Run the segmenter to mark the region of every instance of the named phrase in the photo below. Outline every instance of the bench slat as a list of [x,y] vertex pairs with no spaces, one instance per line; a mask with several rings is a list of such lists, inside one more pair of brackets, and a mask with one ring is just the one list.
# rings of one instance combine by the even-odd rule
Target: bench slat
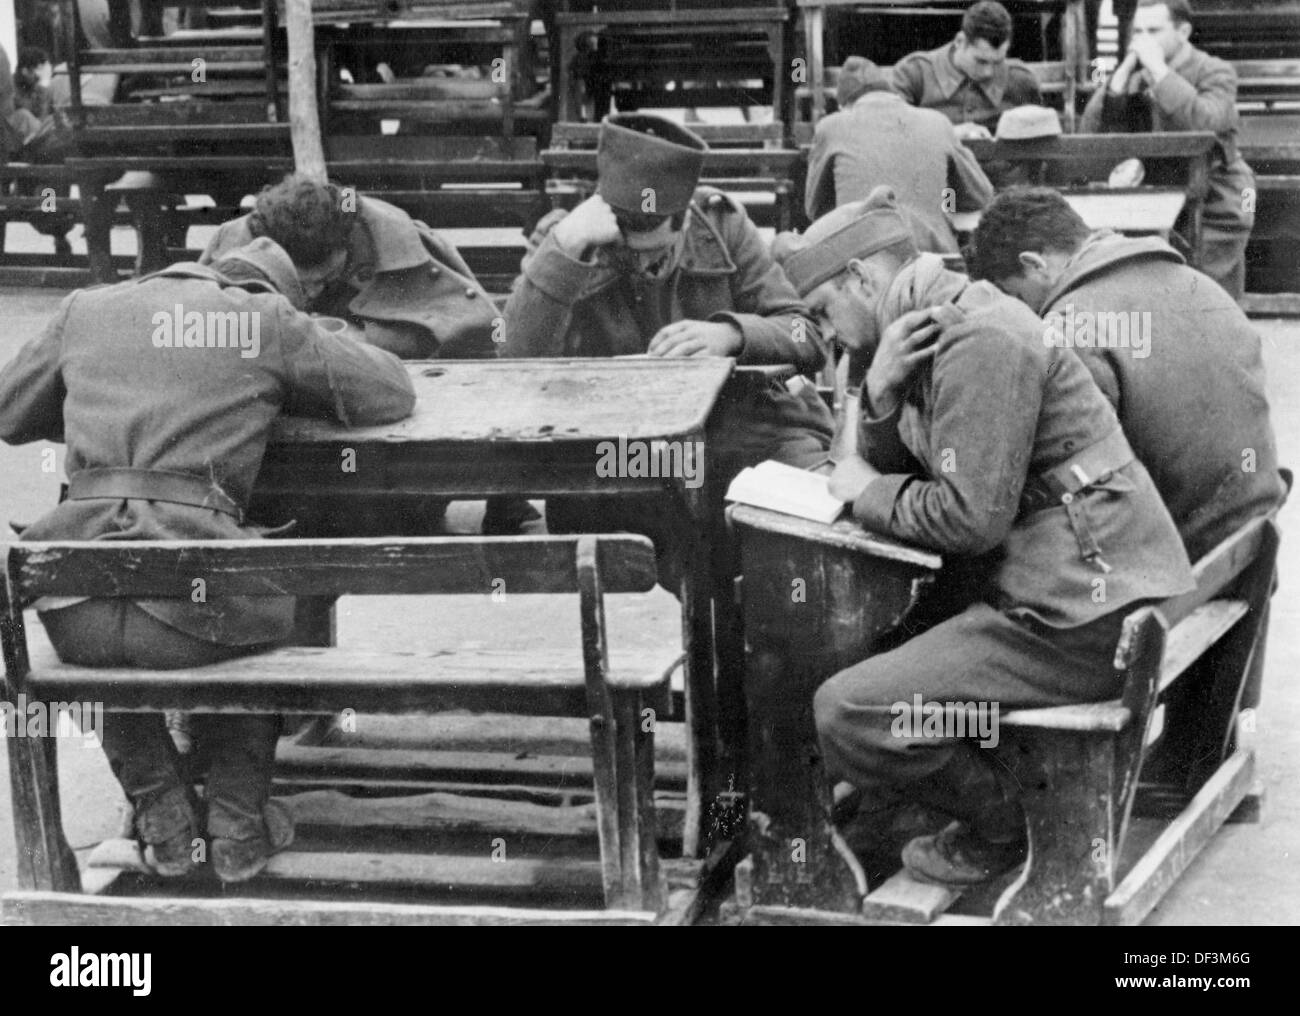
[[[577,592],[575,556],[579,536],[523,536],[494,538],[432,537],[402,539],[198,541],[192,542],[116,541],[9,544],[9,569],[19,597],[63,596],[191,599],[196,577],[204,580],[207,599],[239,595],[488,594]],[[602,583],[606,592],[647,592],[656,582],[653,545],[646,537],[630,535],[597,536]]]
[[[471,651],[453,650],[400,653],[294,646],[209,666],[165,671],[80,667],[36,661],[24,687],[28,700],[105,702],[106,708],[133,711],[179,710],[250,713],[323,713],[351,709],[361,712],[437,712],[460,709],[535,715],[586,716],[585,677],[578,650]],[[662,689],[655,706],[667,714],[667,678],[681,652],[675,649],[654,654],[643,651],[612,657],[610,672],[621,680]]]
[[[1201,606],[1172,629],[1167,638],[1159,686],[1161,691],[1170,687],[1203,652],[1225,634],[1249,609],[1247,602],[1236,600],[1217,600]],[[1010,711],[1000,716],[1000,723],[1004,726],[1079,731],[1118,732],[1124,729],[1131,719],[1131,713],[1117,699],[1113,701]]]

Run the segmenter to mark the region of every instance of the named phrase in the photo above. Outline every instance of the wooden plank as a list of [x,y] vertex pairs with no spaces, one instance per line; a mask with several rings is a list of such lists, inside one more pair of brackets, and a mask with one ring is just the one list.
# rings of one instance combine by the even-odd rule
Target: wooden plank
[[81,53],[83,69],[100,71],[104,65],[126,65],[142,70],[150,70],[160,66],[177,65],[189,73],[193,61],[200,60],[208,67],[227,64],[243,67],[250,66],[259,72],[264,63],[264,51],[260,45],[229,46],[177,46],[155,47],[144,46],[128,49],[87,49]]
[[548,443],[669,438],[700,432],[733,367],[730,359],[554,359],[408,362],[407,366],[419,400],[411,417],[397,423],[373,427],[351,428],[303,417],[278,417],[272,433],[272,444],[343,444],[352,448],[372,442],[403,444],[434,441],[483,445],[530,441],[539,455]]
[[[730,124],[720,125],[691,123],[688,128],[710,145],[727,144],[741,144],[759,142],[779,142],[783,137],[783,124],[778,121],[760,124]],[[600,125],[595,123],[561,122],[553,126],[551,140],[553,145],[567,144],[595,148],[599,137]]]
[[1253,317],[1269,317],[1273,316],[1300,317],[1300,293],[1246,293],[1240,302],[1244,312]]
[[[230,713],[313,713],[354,709],[360,712],[433,712],[461,709],[546,715],[584,716],[586,706],[582,667],[575,649],[506,651],[388,653],[294,646],[210,666],[164,671],[144,671],[127,668],[93,668],[38,662],[23,687],[29,696],[51,701],[104,701],[109,709],[131,711],[179,710]],[[658,668],[661,662],[638,650],[624,666]],[[665,658],[674,666],[680,651],[672,648]],[[659,670],[665,689],[668,669]],[[616,655],[612,670],[621,666]]]
[[1128,158],[1189,158],[1206,154],[1217,144],[1214,133],[1201,132],[1158,132],[1139,134],[1078,134],[1019,141],[973,139],[962,140],[980,162],[1025,160],[1070,161],[1082,158],[1118,162]]
[[1211,779],[1203,786],[1180,816],[1172,822],[1127,874],[1120,884],[1104,903],[1103,922],[1109,925],[1135,925],[1141,923],[1246,795],[1254,778],[1254,752],[1240,750],[1222,764]]
[[[753,172],[760,175],[774,172],[791,173],[802,168],[804,157],[800,151],[762,148],[752,149],[724,149],[714,148],[704,154],[704,173],[724,172],[734,174]],[[595,152],[582,150],[550,149],[541,152],[541,160],[553,171],[581,172],[594,174],[596,170]]]
[[864,919],[895,923],[928,924],[960,898],[961,893],[948,888],[923,883],[914,879],[904,870],[896,873],[877,889],[869,893],[863,900],[862,915]]
[[613,926],[654,924],[655,915],[646,912],[587,910],[556,910],[491,907],[445,907],[382,903],[322,902],[292,900],[148,898],[95,897],[43,892],[9,892],[1,898],[4,926],[19,927],[50,925],[81,927],[182,925],[187,926],[295,926],[371,927],[540,925]]
[[1165,691],[1211,646],[1249,612],[1249,605],[1243,600],[1215,600],[1200,607],[1172,628],[1167,635],[1165,653],[1162,661],[1159,691]]
[[1253,561],[1260,548],[1267,519],[1257,518],[1248,522],[1197,562],[1193,568],[1196,590],[1161,602],[1157,608],[1170,626],[1175,626],[1199,607],[1216,596]]
[[[373,778],[416,785],[451,780],[496,785],[506,789],[519,784],[565,788],[585,801],[591,798],[592,766],[589,751],[580,756],[517,756],[493,752],[311,747],[281,744],[277,754],[276,779],[298,784],[314,777],[324,784],[333,781],[340,784]],[[681,761],[657,760],[656,779],[659,789],[682,790],[686,783],[686,767]]]
[[842,519],[830,524],[819,523],[744,504],[735,504],[728,508],[728,516],[734,524],[766,532],[777,533],[829,547],[834,547],[918,566],[938,571],[942,566],[941,556],[872,533],[851,519]]
[[137,125],[86,128],[79,131],[77,136],[86,146],[111,146],[117,151],[125,150],[130,145],[166,144],[188,142],[227,142],[244,141],[264,143],[289,141],[289,124],[254,122],[250,123]]
[[[16,586],[26,596],[191,597],[196,577],[203,577],[205,597],[292,595],[496,594],[577,593],[574,555],[579,536],[543,535],[510,537],[431,537],[277,540],[24,542],[9,544],[7,561]],[[598,538],[601,567],[608,575],[608,592],[647,592],[656,582],[654,547],[646,536],[611,533]]]
[[764,926],[865,926],[867,922],[859,915],[834,911],[795,907],[785,907],[765,905],[755,905],[742,912],[741,917],[742,924]]
[[191,101],[117,103],[105,106],[91,106],[83,108],[83,122],[86,128],[161,124],[190,125],[197,124],[254,123],[267,121],[266,102],[234,101],[217,102],[198,100]]

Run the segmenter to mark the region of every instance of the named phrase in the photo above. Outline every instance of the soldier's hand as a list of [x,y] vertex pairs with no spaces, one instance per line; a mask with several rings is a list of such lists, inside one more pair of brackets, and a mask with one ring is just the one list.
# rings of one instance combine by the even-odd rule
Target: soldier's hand
[[743,337],[737,327],[728,322],[710,322],[695,320],[684,320],[669,324],[660,329],[652,339],[647,350],[649,355],[665,357],[698,356],[732,356],[737,354],[743,346]]
[[870,482],[882,475],[878,470],[858,455],[854,454],[837,463],[829,481],[829,491],[833,497],[850,504],[854,502]]
[[1157,39],[1143,35],[1134,38],[1130,45],[1129,53],[1135,56],[1151,77],[1153,84],[1165,75],[1167,71],[1167,66],[1162,46]]
[[988,129],[982,125],[974,122],[966,122],[955,126],[954,130],[959,139],[991,139],[992,136]]
[[930,308],[905,313],[884,330],[867,374],[865,387],[872,415],[877,418],[890,415],[917,366],[935,354],[934,340],[940,327],[931,318]]
[[1109,89],[1113,94],[1120,95],[1124,93],[1131,75],[1138,67],[1138,56],[1135,50],[1130,48],[1122,61],[1118,65],[1109,82]]
[[589,248],[604,246],[621,240],[621,232],[613,210],[599,194],[594,194],[575,208],[554,227],[553,234],[558,244],[569,254],[580,259]]

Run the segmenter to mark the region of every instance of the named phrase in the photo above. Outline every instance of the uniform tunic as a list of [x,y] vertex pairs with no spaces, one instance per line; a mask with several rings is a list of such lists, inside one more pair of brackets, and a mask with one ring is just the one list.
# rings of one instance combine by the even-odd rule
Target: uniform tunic
[[870,528],[953,556],[992,554],[992,584],[986,599],[902,645],[835,675],[818,690],[814,705],[819,736],[830,774],[860,787],[909,783],[936,772],[954,758],[954,738],[897,736],[893,706],[915,700],[998,703],[1000,708],[1096,700],[1117,694],[1120,676],[1110,664],[1124,614],[1137,605],[1192,589],[1191,569],[1177,532],[1145,468],[1133,458],[1073,495],[1086,527],[1100,548],[1100,559],[1087,560],[1064,504],[1033,505],[1026,497],[1027,484],[1119,430],[1115,414],[1074,352],[1044,345],[1044,324],[1031,310],[988,285],[948,273],[898,312],[946,301],[961,312],[939,332],[933,364],[920,370],[902,403],[890,417],[864,420],[860,444],[869,460],[886,474],[870,483],[854,503],[854,515]]
[[[1270,421],[1260,337],[1238,306],[1220,287],[1208,283],[1162,240],[1097,233],[1077,253],[1039,311],[1046,317],[1054,313],[1087,345],[1074,348],[1115,410],[1138,458],[1146,465],[1172,516],[1192,560],[1198,559],[1251,518],[1271,511],[1281,503],[1286,488],[1278,472],[1276,441]],[[1141,328],[1145,355],[1131,332]]]
[[[958,243],[946,213],[981,210],[993,196],[993,187],[970,151],[956,137],[952,125],[937,111],[911,107],[893,93],[877,91],[862,96],[849,108],[819,120],[812,141],[806,187],[806,209],[810,219],[816,219],[841,204],[866,198],[877,185],[892,186],[900,204],[910,216],[918,249],[940,253],[957,253]],[[946,188],[951,188],[951,202],[947,201]]]
[[909,104],[942,112],[954,124],[977,123],[994,133],[1001,112],[1022,105],[1042,105],[1041,89],[1031,69],[1019,60],[1006,59],[987,83],[976,83],[966,76],[952,61],[954,42],[933,50],[913,52],[894,65],[892,86]]

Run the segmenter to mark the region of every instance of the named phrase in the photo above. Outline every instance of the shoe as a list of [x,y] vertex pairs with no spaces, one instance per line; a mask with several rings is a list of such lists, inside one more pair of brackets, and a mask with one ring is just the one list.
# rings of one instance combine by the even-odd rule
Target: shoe
[[294,828],[292,818],[286,808],[277,801],[269,800],[263,810],[263,830],[258,836],[245,840],[218,838],[212,839],[212,861],[219,879],[224,883],[238,883],[248,881],[263,871],[274,854],[288,847],[294,841]]
[[1005,843],[995,843],[979,837],[965,823],[953,822],[936,834],[916,837],[909,842],[902,852],[903,866],[916,881],[956,889],[962,889],[985,882],[1007,872],[1023,863],[1027,857],[1028,849],[1027,836]]
[[182,877],[191,873],[198,866],[194,856],[195,841],[199,838],[199,825],[197,811],[189,795],[182,788],[174,788],[145,806],[136,809],[134,819],[136,833],[143,846],[143,857],[149,868],[160,876],[168,878]]

